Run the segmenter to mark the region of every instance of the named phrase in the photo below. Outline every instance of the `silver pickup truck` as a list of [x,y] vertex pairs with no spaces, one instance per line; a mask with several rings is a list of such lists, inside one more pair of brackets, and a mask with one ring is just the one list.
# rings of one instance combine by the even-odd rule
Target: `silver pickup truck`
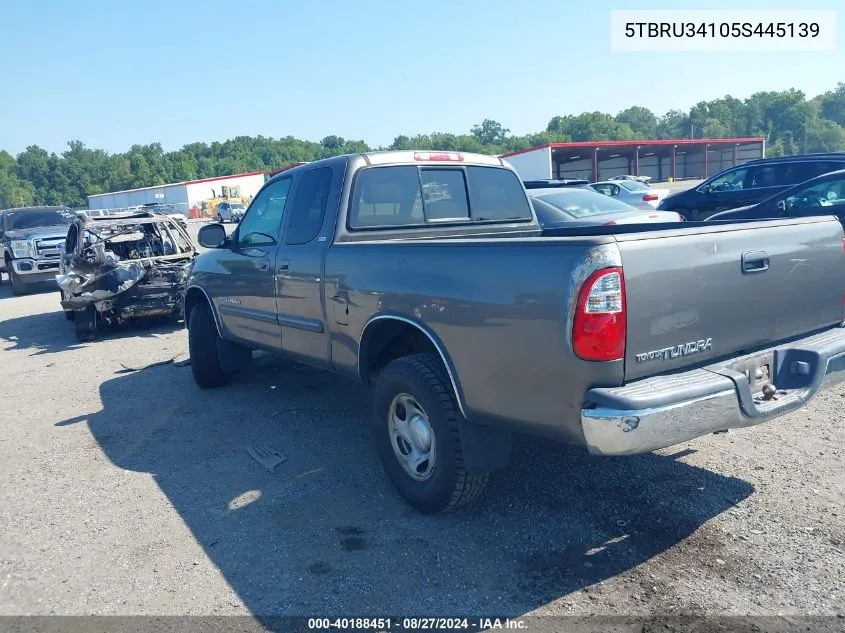
[[26,294],[33,285],[47,282],[54,284],[56,275],[59,271],[60,259],[69,224],[74,220],[75,213],[67,207],[28,207],[0,210],[0,272],[5,272],[9,277],[14,295]]
[[520,179],[500,158],[470,154],[403,151],[349,155],[317,161],[281,173],[266,182],[229,238],[221,224],[202,227],[198,241],[209,250],[197,257],[189,274],[184,304],[194,379],[203,388],[220,386],[249,363],[253,350],[265,350],[372,385],[375,440],[385,470],[398,491],[419,511],[436,512],[460,506],[478,495],[492,472],[508,465],[512,433],[519,432],[582,445],[596,455],[625,455],[653,451],[711,433],[759,424],[805,405],[816,392],[845,378],[845,232],[835,217],[821,217],[718,225],[684,223],[541,230]]

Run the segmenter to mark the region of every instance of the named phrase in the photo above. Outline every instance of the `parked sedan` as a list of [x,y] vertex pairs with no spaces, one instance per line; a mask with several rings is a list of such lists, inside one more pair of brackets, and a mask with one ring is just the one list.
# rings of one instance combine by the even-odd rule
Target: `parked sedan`
[[644,211],[596,192],[580,188],[550,188],[546,189],[529,189],[527,192],[531,200],[540,225],[544,229],[578,226],[591,226],[646,223],[662,223],[683,221],[682,216],[674,212]]
[[669,190],[651,187],[638,181],[620,180],[616,181],[607,181],[592,183],[591,187],[600,193],[619,200],[634,207],[644,209],[656,209],[661,200],[669,194]]
[[720,212],[710,216],[705,221],[756,219],[834,215],[845,221],[845,170],[839,170],[822,175],[792,187],[756,204]]
[[651,176],[637,176],[629,174],[621,175],[614,176],[608,179],[612,181],[632,181],[644,183],[648,183],[652,180]]

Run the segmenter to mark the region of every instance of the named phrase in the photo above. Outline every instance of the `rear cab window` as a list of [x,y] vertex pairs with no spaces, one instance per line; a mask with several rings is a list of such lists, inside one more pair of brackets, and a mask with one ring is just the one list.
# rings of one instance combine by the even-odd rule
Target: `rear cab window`
[[521,183],[515,173],[505,168],[474,166],[430,166],[402,165],[366,167],[359,171],[354,180],[347,223],[349,230],[361,230],[387,228],[406,228],[444,224],[463,224],[483,222],[525,222],[533,220],[532,211]]

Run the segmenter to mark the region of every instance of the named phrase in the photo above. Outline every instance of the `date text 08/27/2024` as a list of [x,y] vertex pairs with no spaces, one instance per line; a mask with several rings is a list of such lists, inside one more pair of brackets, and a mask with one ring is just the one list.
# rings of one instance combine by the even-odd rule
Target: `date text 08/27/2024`
[[487,630],[523,630],[527,628],[527,623],[520,619],[490,617],[472,618],[426,617],[413,617],[395,618],[389,617],[353,618],[308,618],[308,629],[316,631],[345,630],[353,630],[360,631],[367,630],[385,632],[396,630],[412,631],[431,630],[437,631],[458,630],[470,631]]

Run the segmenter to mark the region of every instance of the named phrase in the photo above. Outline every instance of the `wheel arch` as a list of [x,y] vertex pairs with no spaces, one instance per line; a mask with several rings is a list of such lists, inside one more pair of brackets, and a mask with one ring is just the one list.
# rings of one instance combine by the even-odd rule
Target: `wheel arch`
[[213,303],[205,290],[201,286],[191,285],[186,289],[183,302],[184,325],[187,329],[189,322],[190,314],[193,309],[203,301],[207,303],[211,311],[214,322],[219,336],[223,339],[223,334],[219,317]]
[[393,313],[382,313],[371,317],[364,326],[359,339],[357,361],[357,369],[359,380],[365,384],[371,384],[373,374],[397,358],[421,352],[430,352],[439,358],[446,371],[459,411],[465,419],[469,420],[457,371],[442,341],[432,330],[422,323],[405,315]]

